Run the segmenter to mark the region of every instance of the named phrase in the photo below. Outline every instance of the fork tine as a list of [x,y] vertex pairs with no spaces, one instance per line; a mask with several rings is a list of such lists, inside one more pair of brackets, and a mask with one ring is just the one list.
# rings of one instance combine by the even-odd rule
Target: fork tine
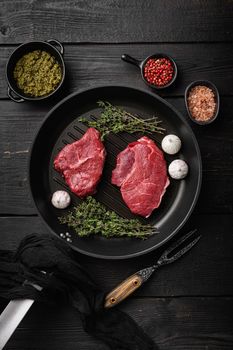
[[170,254],[176,249],[180,246],[187,240],[197,232],[197,229],[196,229],[189,232],[173,244],[162,254],[157,263],[159,264],[162,263],[167,263],[171,262],[175,260],[186,252],[193,247],[193,245],[197,243],[201,236],[199,236],[196,238],[186,246],[177,253],[170,258],[168,258],[169,253]]
[[194,229],[183,236],[177,241],[169,247],[168,248],[166,251],[166,256],[168,256],[171,252],[177,248],[184,242],[187,240],[193,235],[197,232],[197,229]]
[[201,237],[201,235],[200,235],[196,238],[186,246],[170,258],[167,259],[167,263],[171,263],[179,258],[187,252],[198,242]]

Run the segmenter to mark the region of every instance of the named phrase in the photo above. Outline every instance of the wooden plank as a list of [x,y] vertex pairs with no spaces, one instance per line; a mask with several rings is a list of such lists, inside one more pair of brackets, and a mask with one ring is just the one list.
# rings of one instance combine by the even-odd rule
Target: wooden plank
[[[224,296],[229,295],[233,296],[233,280],[230,278],[233,261],[233,242],[232,231],[233,219],[232,215],[203,215],[193,214],[189,221],[182,230],[180,234],[183,234],[194,228],[197,228],[202,237],[197,246],[188,254],[180,260],[173,264],[163,268],[155,273],[145,285],[139,289],[136,295],[141,296],[200,296]],[[144,267],[153,265],[164,250],[166,246],[158,250],[144,256],[133,259],[122,261],[104,261],[83,256],[77,253],[77,260],[80,261],[101,288],[107,292],[111,290],[125,278]],[[31,232],[44,233],[49,231],[38,217],[0,217],[1,239],[1,249],[16,249],[21,239]]]
[[[29,194],[27,175],[29,151],[35,132],[44,116],[52,104],[37,105],[29,104],[18,104],[8,101],[1,101],[0,124],[0,155],[1,163],[0,180],[2,185],[0,187],[0,213],[17,215],[35,214],[36,212]],[[233,171],[232,114],[232,109],[233,97],[222,98],[221,105],[221,111],[218,120],[208,127],[198,126],[190,121],[185,110],[184,102],[182,98],[169,98],[170,103],[183,113],[193,128],[197,137],[202,152],[203,164],[203,184],[200,199],[198,205],[198,212],[203,213],[232,213],[233,209],[232,201],[233,185],[231,180]]]
[[[233,341],[232,326],[233,318],[232,314],[233,302],[233,298],[175,298],[137,299],[130,299],[121,309],[129,313],[136,322],[141,325],[147,334],[150,335],[158,346],[160,350],[182,350],[180,349],[191,350],[209,349],[218,350],[231,350],[233,347]],[[6,346],[5,350],[41,350],[39,349],[48,350],[52,349],[63,350],[107,350],[108,348],[98,341],[89,336],[83,331],[79,317],[74,309],[62,307],[51,307],[34,304]],[[1,302],[0,307],[3,308],[5,303]]]
[[75,42],[79,43],[86,42],[110,43],[129,42],[168,42],[213,41],[233,41],[232,23],[233,19],[233,5],[231,1],[207,1],[203,2],[179,0],[175,2],[171,0],[164,1],[138,0],[125,1],[119,0],[113,1],[97,1],[93,0],[86,2],[69,0],[65,2],[61,0],[53,1],[13,1],[1,0],[0,24],[0,43],[18,43],[33,40],[56,38],[65,42]]
[[[233,68],[232,64],[233,48],[231,43],[224,43],[172,44],[167,44],[103,45],[65,45],[65,53],[64,57],[67,68],[67,83],[63,95],[73,91],[93,86],[118,83],[123,85],[126,84],[150,90],[143,82],[138,68],[122,61],[121,56],[124,52],[141,59],[157,52],[163,52],[172,56],[176,60],[179,72],[177,80],[174,86],[158,94],[165,96],[183,96],[185,88],[189,83],[195,80],[202,79],[211,80],[218,87],[221,94],[228,95],[233,95]],[[4,75],[6,62],[16,46],[11,46],[7,47],[3,46],[0,51],[0,71]],[[7,84],[5,79],[0,79],[0,98],[7,98]]]

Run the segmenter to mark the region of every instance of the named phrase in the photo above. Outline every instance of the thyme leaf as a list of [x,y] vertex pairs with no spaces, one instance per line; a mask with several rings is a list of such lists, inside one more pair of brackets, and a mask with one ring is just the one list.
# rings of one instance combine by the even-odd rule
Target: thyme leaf
[[96,201],[93,197],[89,196],[78,206],[74,207],[73,211],[69,213],[62,217],[59,217],[59,221],[63,224],[66,224],[76,232],[78,236],[82,237],[86,237],[97,234],[103,236],[107,238],[114,237],[134,237],[138,238],[145,239],[157,232],[156,228],[149,224],[142,224],[139,220],[135,219],[126,219],[120,216],[113,211],[107,210],[104,205]]
[[110,132],[116,134],[122,132],[134,133],[137,132],[147,133],[151,134],[153,132],[164,134],[165,129],[160,126],[161,122],[157,117],[153,117],[145,119],[124,110],[118,107],[112,105],[110,102],[98,101],[97,104],[103,110],[97,120],[88,120],[84,117],[80,117],[78,121],[82,122],[90,127],[96,128],[101,134],[102,141]]

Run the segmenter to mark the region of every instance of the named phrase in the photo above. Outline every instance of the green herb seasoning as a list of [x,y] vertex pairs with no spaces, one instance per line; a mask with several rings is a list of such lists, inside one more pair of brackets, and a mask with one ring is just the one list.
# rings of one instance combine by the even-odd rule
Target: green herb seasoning
[[73,209],[73,211],[64,216],[59,218],[60,222],[67,225],[71,228],[81,237],[87,237],[87,236],[99,234],[107,238],[116,237],[134,237],[138,238],[145,239],[157,232],[156,228],[149,224],[142,224],[139,220],[135,219],[126,219],[121,217],[114,212],[106,209],[105,206],[98,202],[92,197],[87,197],[81,204]]
[[96,128],[101,134],[102,141],[110,132],[116,134],[122,132],[134,133],[137,132],[146,133],[150,133],[154,132],[162,134],[164,133],[165,129],[160,126],[161,122],[158,118],[154,116],[150,118],[144,119],[137,115],[128,112],[118,107],[112,105],[111,103],[102,101],[98,101],[97,105],[103,109],[99,117],[94,121],[81,117],[79,120],[90,127]]
[[47,95],[54,91],[60,82],[62,78],[62,70],[59,64],[56,60],[52,55],[45,51],[40,50],[36,50],[26,54],[20,58],[15,67],[13,73],[19,89],[21,89],[24,94],[34,97],[39,97]]

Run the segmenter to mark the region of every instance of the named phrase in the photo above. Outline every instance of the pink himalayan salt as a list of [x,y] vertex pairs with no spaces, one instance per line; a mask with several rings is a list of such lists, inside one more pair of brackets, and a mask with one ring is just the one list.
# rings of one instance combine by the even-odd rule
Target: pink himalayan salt
[[192,117],[198,121],[207,121],[211,119],[214,115],[216,108],[215,96],[213,90],[206,86],[204,86],[199,85],[194,87],[190,90],[188,97],[188,106]]

